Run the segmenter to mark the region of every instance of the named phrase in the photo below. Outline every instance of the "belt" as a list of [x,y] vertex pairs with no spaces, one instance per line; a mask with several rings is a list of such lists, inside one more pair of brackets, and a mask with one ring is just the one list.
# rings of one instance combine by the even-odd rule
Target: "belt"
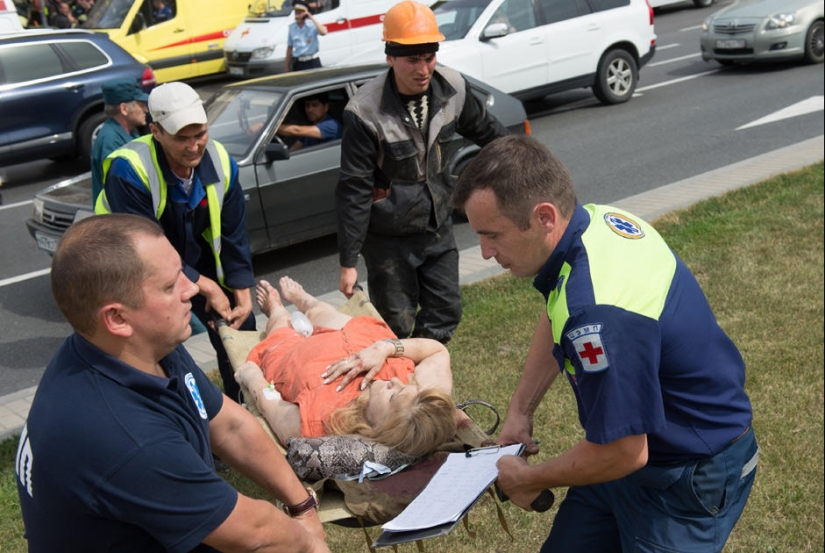
[[729,442],[729,445],[734,443],[746,435],[750,429],[750,425],[748,425],[745,429],[740,435]]
[[314,54],[305,56],[300,56],[296,59],[300,62],[305,62],[310,61],[319,57],[319,56],[318,52]]

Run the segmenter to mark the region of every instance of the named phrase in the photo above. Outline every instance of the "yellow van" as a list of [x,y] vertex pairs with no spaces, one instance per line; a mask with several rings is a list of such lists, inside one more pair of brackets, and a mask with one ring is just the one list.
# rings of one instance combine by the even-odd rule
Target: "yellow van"
[[225,71],[223,44],[229,33],[234,29],[247,13],[250,0],[97,0],[82,28],[108,33],[111,39],[154,70],[158,83],[185,79],[218,73]]

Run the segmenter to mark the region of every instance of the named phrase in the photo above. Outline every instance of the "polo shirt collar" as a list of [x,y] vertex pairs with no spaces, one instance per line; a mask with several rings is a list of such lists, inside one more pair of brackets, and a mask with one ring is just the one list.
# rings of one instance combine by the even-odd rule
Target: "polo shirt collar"
[[177,380],[176,361],[180,354],[178,350],[181,346],[161,360],[161,364],[171,377],[159,377],[145,373],[104,352],[81,336],[76,333],[71,336],[72,346],[81,358],[86,361],[90,368],[105,377],[125,387],[132,389],[141,389],[162,391],[173,387]]
[[557,285],[558,276],[570,251],[581,235],[590,224],[590,214],[578,202],[574,213],[558,244],[534,280],[532,285],[545,296],[545,300]]

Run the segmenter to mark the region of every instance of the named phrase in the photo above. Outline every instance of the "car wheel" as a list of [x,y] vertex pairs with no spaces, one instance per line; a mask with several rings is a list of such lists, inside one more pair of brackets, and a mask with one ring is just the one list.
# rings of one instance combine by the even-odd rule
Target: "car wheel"
[[107,116],[102,112],[89,115],[80,125],[76,138],[76,151],[81,160],[86,163],[90,163],[91,159],[92,147],[93,141],[96,136],[100,126],[105,122]]
[[823,43],[823,21],[819,20],[814,22],[808,30],[806,37],[804,59],[806,63],[813,64],[822,63],[825,58],[825,47]]
[[713,4],[714,0],[694,0],[694,3],[697,8],[702,8],[711,6]]
[[637,65],[632,55],[623,49],[614,49],[605,54],[599,65],[596,82],[593,86],[593,91],[596,97],[603,103],[609,105],[622,103],[628,101],[632,96],[637,84]]

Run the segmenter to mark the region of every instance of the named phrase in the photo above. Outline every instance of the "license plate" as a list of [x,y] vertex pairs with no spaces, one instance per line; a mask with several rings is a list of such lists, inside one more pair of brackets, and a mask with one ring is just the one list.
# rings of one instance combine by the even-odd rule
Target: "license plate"
[[57,247],[58,239],[42,234],[38,232],[35,232],[35,237],[38,247],[41,249],[51,253],[54,253]]
[[231,66],[227,69],[229,70],[229,74],[233,76],[243,76],[243,68],[241,67],[237,67]]
[[716,40],[716,49],[744,49],[746,46],[746,41],[743,39],[726,39],[722,40]]

